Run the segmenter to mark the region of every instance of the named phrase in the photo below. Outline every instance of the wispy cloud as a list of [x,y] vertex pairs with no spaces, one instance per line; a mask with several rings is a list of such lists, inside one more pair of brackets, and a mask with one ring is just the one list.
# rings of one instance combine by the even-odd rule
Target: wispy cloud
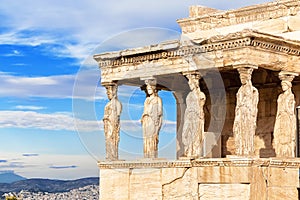
[[15,109],[22,110],[39,110],[46,109],[46,107],[40,106],[34,106],[22,105],[19,105],[15,106]]
[[56,38],[48,35],[43,35],[39,34],[39,30],[38,32],[37,30],[35,34],[24,34],[23,32],[24,30],[17,29],[16,27],[11,27],[13,28],[9,31],[1,34],[0,41],[1,44],[15,45],[19,45],[36,46],[43,44],[52,44],[56,43]]
[[7,162],[4,164],[0,163],[0,169],[6,169],[19,168],[23,168],[25,167],[23,162]]
[[[0,97],[15,97],[22,98],[35,97],[58,98],[62,99],[66,98],[75,99],[82,99],[91,101],[100,100],[107,100],[106,89],[98,84],[100,80],[99,71],[96,67],[95,69],[83,70],[79,71],[77,74],[65,75],[60,75],[37,77],[16,76],[16,75],[0,72],[0,84],[2,88],[10,88],[0,90]],[[118,96],[126,98],[135,97],[144,97],[144,94],[137,96],[137,90],[141,91],[139,87],[125,86],[121,86],[118,90]],[[25,110],[37,110],[44,109],[44,107],[23,105],[17,105],[16,109]]]
[[[85,120],[74,118],[70,115],[53,113],[51,114],[46,114],[40,113],[33,111],[0,111],[0,128],[14,127],[15,128],[32,128],[48,130],[54,130],[81,131],[85,132],[96,131],[103,131],[103,124],[102,120],[98,121],[94,120]],[[125,132],[132,132],[141,131],[141,122],[138,120],[121,120],[121,130]],[[175,133],[176,129],[176,122],[167,120],[164,120],[163,124],[162,131],[170,133]]]
[[[33,97],[63,98],[76,98],[89,100],[100,99],[106,98],[105,90],[102,88],[98,88],[99,78],[99,71],[96,69],[78,73],[77,75],[61,75],[38,77],[32,77],[18,76],[10,74],[4,73],[0,73],[0,84],[2,88],[10,88],[8,89],[4,89],[0,91],[0,97],[18,97],[22,98]],[[29,109],[33,110],[42,109],[37,107],[25,107],[21,104],[17,109]],[[73,88],[75,85],[74,92],[73,94]]]
[[[71,116],[62,114],[45,114],[39,113],[32,111],[0,111],[0,127],[3,128],[7,127],[26,128],[34,128],[48,130],[64,130],[73,131],[75,130],[74,125],[74,120]],[[99,129],[97,121],[87,121],[78,119],[76,120],[79,125],[80,130],[82,129],[86,131]]]
[[3,54],[2,56],[8,57],[23,56],[23,54],[18,50],[14,50],[9,53]]
[[40,155],[36,153],[25,153],[23,154],[22,155],[22,156],[27,157],[35,157]]
[[16,63],[11,65],[18,66],[26,66],[28,64],[22,63]]
[[74,81],[74,75],[62,75],[58,76],[38,77],[28,77],[16,76],[8,74],[0,74],[0,84],[5,88],[10,88],[8,89],[0,91],[0,96],[9,97],[9,96],[20,97],[33,97],[38,96],[42,97],[67,98],[72,96],[72,88]]
[[71,169],[79,167],[75,165],[68,165],[66,166],[49,166],[49,168],[56,169]]

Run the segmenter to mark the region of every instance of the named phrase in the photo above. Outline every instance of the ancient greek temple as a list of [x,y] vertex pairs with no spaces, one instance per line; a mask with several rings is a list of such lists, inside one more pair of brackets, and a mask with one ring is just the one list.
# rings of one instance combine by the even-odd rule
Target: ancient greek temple
[[[106,88],[109,101],[105,108],[103,120],[106,140],[106,160],[97,162],[100,169],[100,199],[229,199],[269,200],[280,199],[298,199],[300,161],[299,157],[299,139],[296,107],[299,106],[300,90],[299,74],[300,70],[300,0],[282,0],[264,4],[226,11],[222,11],[201,6],[190,6],[189,17],[177,21],[182,30],[181,40],[167,41],[149,46],[94,55],[94,59],[98,62],[101,72],[101,84]],[[119,85],[130,85],[144,90],[146,94],[141,124],[143,132],[144,155],[145,159],[134,161],[119,160],[118,149],[120,139],[120,116],[122,112],[122,105],[117,96]],[[164,90],[172,92],[176,100],[177,114],[177,136],[176,161],[158,158],[158,137],[163,120],[162,100],[159,96],[158,90]]]

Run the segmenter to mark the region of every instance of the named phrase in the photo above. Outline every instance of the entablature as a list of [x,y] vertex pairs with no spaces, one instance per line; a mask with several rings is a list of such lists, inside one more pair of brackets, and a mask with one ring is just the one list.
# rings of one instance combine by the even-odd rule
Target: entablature
[[284,70],[299,73],[300,71],[300,42],[292,40],[288,40],[281,37],[246,29],[243,31],[226,35],[214,36],[208,39],[199,42],[191,41],[186,42],[176,41],[170,41],[156,45],[152,45],[147,47],[100,54],[94,55],[94,59],[98,62],[101,72],[102,82],[106,82],[138,78],[145,76],[156,76],[195,70],[206,70],[212,68],[217,68],[220,70],[229,70],[234,68],[239,65],[252,65],[276,71]]

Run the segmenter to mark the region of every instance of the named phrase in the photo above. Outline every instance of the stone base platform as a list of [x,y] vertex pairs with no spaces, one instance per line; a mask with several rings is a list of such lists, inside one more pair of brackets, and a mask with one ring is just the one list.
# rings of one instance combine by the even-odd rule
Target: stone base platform
[[230,158],[200,159],[189,160],[185,159],[172,161],[160,159],[156,160],[120,161],[105,162],[99,161],[98,164],[100,171],[100,200],[119,199],[130,200],[144,199],[151,200],[199,200],[237,200],[255,200],[298,199],[299,175],[300,159],[289,159],[269,158],[265,159],[259,158],[245,158],[234,157]]

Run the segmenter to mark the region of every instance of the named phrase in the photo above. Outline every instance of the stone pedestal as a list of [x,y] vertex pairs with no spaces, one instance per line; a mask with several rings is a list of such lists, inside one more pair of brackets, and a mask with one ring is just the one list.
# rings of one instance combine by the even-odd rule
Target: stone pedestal
[[184,199],[188,200],[199,199],[212,199],[216,200],[221,199],[265,200],[288,199],[298,199],[299,175],[300,159],[284,160],[277,159],[245,158],[221,158],[217,159],[176,160],[176,161],[157,160],[153,161],[149,160],[134,161],[99,162],[100,172],[100,200],[117,199],[144,199],[151,200]]

